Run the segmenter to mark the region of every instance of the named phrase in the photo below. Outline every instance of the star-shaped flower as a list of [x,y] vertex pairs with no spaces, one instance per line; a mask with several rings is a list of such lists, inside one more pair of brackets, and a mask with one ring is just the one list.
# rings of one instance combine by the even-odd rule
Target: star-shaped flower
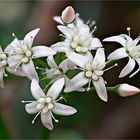
[[82,71],[72,78],[66,87],[64,91],[66,92],[70,92],[79,89],[88,83],[89,83],[88,88],[90,88],[90,86],[91,80],[93,84],[99,97],[104,101],[107,101],[107,93],[104,80],[103,80],[102,76],[105,70],[103,70],[106,64],[105,61],[105,57],[104,50],[101,48],[99,48],[96,53],[94,59],[92,55],[89,55],[89,57],[85,57],[80,55],[76,53],[71,53],[68,58],[80,67]]
[[122,70],[119,76],[121,78],[129,74],[134,68],[136,64],[137,63],[139,67],[138,70],[137,70],[131,75],[129,76],[131,77],[135,75],[136,73],[140,71],[140,45],[138,45],[139,39],[140,41],[140,36],[138,36],[134,41],[130,36],[130,28],[128,28],[129,34],[129,36],[125,34],[123,34],[116,36],[109,37],[104,39],[103,41],[112,42],[116,42],[122,45],[123,47],[120,48],[111,53],[108,57],[108,60],[116,60],[128,57],[129,59],[128,63],[127,64]]
[[16,72],[17,68],[21,67],[26,76],[31,80],[34,79],[39,80],[38,75],[36,71],[32,60],[37,58],[51,56],[49,55],[53,55],[56,53],[50,48],[45,46],[39,45],[41,46],[36,46],[32,47],[33,41],[35,37],[39,31],[41,29],[36,29],[30,32],[25,36],[23,40],[18,40],[16,36],[14,40],[14,41],[6,47],[5,52],[9,54],[8,61],[9,66],[12,70]]
[[65,38],[65,40],[61,42],[56,43],[51,46],[55,51],[60,52],[65,52],[67,56],[67,53],[71,53],[75,52],[81,55],[85,55],[86,53],[91,51],[92,50],[96,50],[101,47],[102,47],[102,45],[99,39],[95,37],[92,36],[92,35],[94,31],[90,31],[90,29],[88,25],[84,24],[82,20],[76,17],[75,22],[67,26],[61,25],[57,26],[59,30],[63,33],[63,35]]
[[34,123],[35,119],[39,116],[37,115],[41,115],[41,120],[44,126],[50,130],[54,129],[53,128],[52,117],[56,123],[57,122],[59,121],[55,119],[53,115],[53,113],[60,115],[64,115],[66,116],[71,115],[77,112],[78,111],[74,108],[57,102],[63,97],[61,97],[57,99],[63,87],[64,83],[64,78],[60,78],[62,79],[57,80],[50,88],[47,93],[47,95],[45,95],[45,94],[38,84],[38,82],[37,81],[33,79],[31,83],[31,90],[33,97],[37,100],[35,101],[22,101],[23,103],[28,102],[30,103],[28,104],[26,104],[25,108],[28,113],[31,114],[37,114],[33,120],[32,123]]

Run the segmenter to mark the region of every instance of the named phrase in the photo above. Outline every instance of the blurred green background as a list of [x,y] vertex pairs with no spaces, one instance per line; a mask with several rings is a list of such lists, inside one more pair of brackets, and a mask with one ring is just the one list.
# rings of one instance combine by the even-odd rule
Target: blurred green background
[[[78,109],[78,113],[69,117],[62,117],[57,125],[55,122],[55,129],[51,132],[44,128],[39,118],[33,126],[30,121],[33,119],[34,115],[29,115],[24,111],[24,106],[21,102],[22,99],[28,100],[32,98],[30,94],[30,81],[25,78],[21,78],[9,75],[9,76],[6,80],[4,89],[0,89],[0,139],[66,139],[72,139],[81,140],[102,138],[106,139],[121,138],[140,138],[140,132],[139,134],[140,126],[140,95],[136,95],[132,97],[122,98],[112,93],[109,93],[109,102],[105,103],[100,100],[95,93],[74,93],[69,96],[68,100],[68,104],[73,106]],[[85,21],[89,20],[95,20],[98,28],[95,34],[98,37],[102,40],[106,37],[123,33],[127,33],[126,28],[131,26],[131,35],[133,39],[138,36],[140,32],[140,1],[66,1],[59,1],[55,0],[51,1],[39,1],[5,0],[0,0],[0,43],[4,49],[14,38],[10,35],[14,32],[18,37],[22,39],[26,33],[35,28],[39,27],[41,30],[36,39],[34,44],[43,44],[48,46],[58,40],[58,31],[56,27],[57,24],[51,19],[56,15],[60,15],[62,10],[68,5],[73,5],[75,9]],[[118,67],[105,73],[104,79],[108,82],[108,86],[113,86],[117,84],[126,82],[140,88],[140,73],[131,79],[127,78],[119,79],[117,78],[121,69],[125,66],[126,60],[121,60]],[[104,46],[106,50],[106,56],[115,49],[119,47],[119,44],[110,43],[110,44],[105,43]]]

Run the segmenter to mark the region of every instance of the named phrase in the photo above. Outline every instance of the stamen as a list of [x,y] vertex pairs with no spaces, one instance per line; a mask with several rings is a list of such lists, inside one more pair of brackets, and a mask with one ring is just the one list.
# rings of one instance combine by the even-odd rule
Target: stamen
[[95,26],[91,32],[91,34],[93,34],[97,28],[97,26]]
[[56,100],[54,101],[57,102],[63,99],[63,97],[61,97]]
[[87,91],[88,93],[90,90],[91,80],[89,80]]
[[56,119],[55,118],[51,112],[51,116],[56,123],[60,122]]
[[37,113],[37,114],[32,121],[32,124],[34,124],[36,119],[40,114],[42,111],[41,109],[41,111]]
[[89,19],[86,23],[86,25],[90,24],[90,20]]
[[105,69],[104,71],[103,69],[104,72],[109,70],[119,65],[117,64],[119,63],[115,63],[114,65],[110,67]]
[[46,71],[46,68],[41,68],[37,66],[36,69]]
[[[46,77],[43,78],[39,81],[42,81],[48,78]],[[43,74],[45,74],[44,72]]]
[[12,36],[16,38],[17,39],[18,39],[16,35],[14,34],[16,33],[12,33]]
[[135,75],[140,71],[140,67],[139,69],[134,72],[134,73],[129,76],[129,78],[131,78]]
[[17,68],[21,65],[22,62],[20,60],[19,62],[14,70],[16,73]]
[[[92,20],[89,26],[91,29],[96,23],[93,19],[93,22]],[[95,27],[96,27],[96,26],[95,25]]]
[[20,102],[25,103],[31,103],[35,101],[25,101],[23,100]]
[[131,28],[129,27],[127,27],[127,29],[129,37],[130,37],[130,32]]

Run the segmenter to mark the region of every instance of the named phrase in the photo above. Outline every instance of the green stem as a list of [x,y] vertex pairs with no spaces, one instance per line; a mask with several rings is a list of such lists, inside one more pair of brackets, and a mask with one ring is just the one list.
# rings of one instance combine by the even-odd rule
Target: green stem
[[[118,93],[118,89],[117,91],[118,86],[114,86],[116,87],[106,87],[106,88],[108,92]],[[89,91],[89,92],[93,92],[91,91],[96,92],[96,89],[93,87],[91,87]]]

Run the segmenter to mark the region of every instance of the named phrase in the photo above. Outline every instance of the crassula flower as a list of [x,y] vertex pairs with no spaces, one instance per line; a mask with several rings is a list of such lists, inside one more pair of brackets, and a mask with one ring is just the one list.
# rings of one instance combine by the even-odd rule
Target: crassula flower
[[63,60],[58,66],[55,61],[53,56],[49,56],[47,59],[47,62],[49,66],[49,68],[46,68],[46,73],[45,71],[47,78],[51,80],[50,83],[50,84],[63,77],[65,78],[65,84],[67,83],[69,79],[68,78],[66,75],[66,71],[67,72],[70,70],[74,69],[75,65],[76,66],[73,62],[68,59]]
[[71,115],[77,112],[78,111],[74,108],[57,102],[63,98],[61,97],[57,99],[63,87],[64,83],[64,78],[62,78],[54,82],[54,83],[50,88],[47,93],[47,95],[45,95],[45,94],[38,84],[39,83],[35,80],[32,80],[31,85],[31,91],[33,96],[36,100],[37,101],[22,101],[23,103],[27,102],[27,103],[29,102],[29,104],[26,104],[25,108],[28,113],[31,114],[37,114],[33,120],[32,122],[33,124],[35,120],[40,114],[41,116],[41,120],[44,126],[50,130],[54,129],[53,128],[52,117],[56,123],[57,122],[58,122],[53,115],[53,113],[60,115],[64,115],[66,116]]
[[105,61],[105,57],[104,50],[101,48],[99,48],[96,53],[95,57],[93,59],[93,56],[91,54],[87,57],[82,56],[76,53],[72,53],[69,55],[69,59],[79,66],[82,71],[75,76],[71,79],[69,84],[67,86],[64,91],[66,92],[70,92],[79,89],[88,83],[88,88],[90,88],[90,83],[92,82],[95,88],[98,95],[102,100],[107,101],[107,93],[105,85],[105,82],[102,77],[103,73],[108,69],[104,70],[103,70],[106,64]]
[[15,37],[14,41],[9,44],[5,50],[5,52],[9,54],[8,61],[9,66],[12,70],[16,72],[17,68],[21,67],[22,70],[25,74],[30,80],[35,79],[38,81],[39,79],[32,60],[37,58],[51,56],[49,55],[53,55],[56,53],[50,48],[45,46],[39,45],[41,46],[36,46],[32,47],[33,43],[33,41],[35,37],[39,31],[41,29],[36,29],[30,32],[25,36],[23,40],[19,40],[17,39],[19,38]]
[[116,42],[122,45],[123,47],[120,48],[111,53],[108,57],[108,60],[116,60],[128,57],[129,59],[128,63],[127,64],[122,70],[119,76],[121,78],[127,75],[132,72],[132,71],[134,68],[136,64],[137,63],[139,67],[138,70],[137,70],[131,75],[129,76],[131,77],[135,75],[136,73],[140,71],[140,45],[138,45],[139,39],[140,41],[140,36],[138,36],[134,41],[130,36],[130,28],[127,28],[127,29],[129,32],[129,36],[124,34],[123,34],[116,36],[109,37],[104,39],[103,41],[112,42]]
[[65,52],[66,54],[69,53],[75,52],[81,55],[85,55],[86,53],[91,51],[92,50],[96,50],[101,47],[102,47],[102,45],[99,39],[95,37],[92,36],[93,33],[96,27],[95,27],[93,31],[90,31],[90,30],[89,26],[83,23],[80,19],[76,18],[75,23],[68,26],[61,25],[57,26],[59,30],[63,33],[63,35],[65,38],[65,40],[52,45],[51,47],[58,52]]

